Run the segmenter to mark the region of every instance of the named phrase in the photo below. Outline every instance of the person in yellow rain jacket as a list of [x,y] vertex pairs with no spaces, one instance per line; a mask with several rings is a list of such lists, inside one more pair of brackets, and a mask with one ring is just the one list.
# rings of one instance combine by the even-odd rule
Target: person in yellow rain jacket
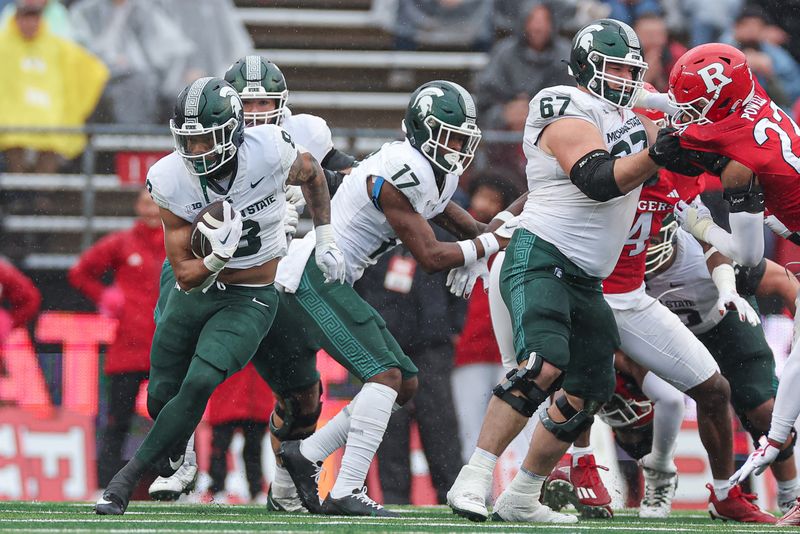
[[[108,70],[99,59],[80,46],[53,34],[42,19],[42,13],[47,0],[18,0],[15,15],[6,20],[0,30],[0,85],[3,89],[0,93],[0,127],[81,127],[96,106],[109,75]],[[51,134],[16,132],[0,132],[0,151],[4,151],[8,172],[23,172],[30,169],[34,172],[52,173],[57,171],[63,159],[73,159],[81,153],[86,143],[86,136],[78,134]],[[36,162],[31,166],[27,165],[28,151],[36,152]]]

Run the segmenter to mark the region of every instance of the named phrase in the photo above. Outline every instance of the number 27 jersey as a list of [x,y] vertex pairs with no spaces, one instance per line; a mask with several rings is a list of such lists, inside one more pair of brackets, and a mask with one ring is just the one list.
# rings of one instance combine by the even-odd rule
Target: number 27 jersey
[[713,124],[690,125],[681,132],[681,144],[688,148],[719,153],[739,162],[754,172],[763,188],[766,207],[792,231],[800,231],[800,127],[770,99],[755,80],[755,89],[753,97],[733,114]]

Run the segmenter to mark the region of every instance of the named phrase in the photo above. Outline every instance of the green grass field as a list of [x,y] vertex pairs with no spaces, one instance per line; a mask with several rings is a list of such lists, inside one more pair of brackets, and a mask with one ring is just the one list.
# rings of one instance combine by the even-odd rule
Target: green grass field
[[118,517],[96,516],[89,503],[0,502],[0,532],[202,532],[229,533],[274,531],[287,532],[323,531],[328,532],[471,532],[475,531],[557,533],[610,533],[669,532],[680,533],[703,532],[750,533],[787,529],[778,529],[765,525],[748,525],[729,522],[711,521],[707,513],[696,511],[676,511],[667,520],[639,520],[634,511],[618,511],[613,520],[585,520],[576,525],[550,526],[489,522],[473,523],[455,516],[445,507],[390,507],[403,513],[400,519],[379,519],[268,513],[262,506],[242,505],[238,506],[133,502],[124,516]]

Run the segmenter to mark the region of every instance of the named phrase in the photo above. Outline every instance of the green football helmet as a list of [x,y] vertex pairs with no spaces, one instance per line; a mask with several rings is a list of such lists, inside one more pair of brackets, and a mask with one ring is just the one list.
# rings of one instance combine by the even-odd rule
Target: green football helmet
[[271,111],[259,112],[244,112],[246,127],[271,123],[281,126],[288,98],[288,92],[285,77],[277,66],[263,57],[254,55],[248,55],[238,60],[225,72],[224,79],[232,85],[238,92],[242,100],[269,99],[275,100],[275,109]]
[[[461,175],[473,159],[482,134],[476,123],[476,108],[470,93],[458,84],[449,81],[435,80],[427,83],[418,88],[412,95],[402,124],[404,133],[411,144],[418,150],[437,168],[447,173]],[[463,140],[460,147],[456,148],[448,146],[453,136],[461,136]]]
[[242,102],[236,90],[221,78],[213,77],[206,77],[195,80],[179,94],[170,126],[177,151],[183,159],[189,172],[197,176],[219,175],[225,164],[234,158],[243,136],[244,122]]
[[[613,19],[600,19],[589,24],[578,31],[573,39],[569,63],[569,73],[575,77],[578,84],[588,89],[591,93],[617,107],[628,109],[632,108],[635,102],[634,96],[643,85],[643,78],[648,66],[641,56],[642,52],[638,37],[631,27],[624,23]],[[622,64],[633,67],[632,79],[627,79],[607,72],[608,63]]]

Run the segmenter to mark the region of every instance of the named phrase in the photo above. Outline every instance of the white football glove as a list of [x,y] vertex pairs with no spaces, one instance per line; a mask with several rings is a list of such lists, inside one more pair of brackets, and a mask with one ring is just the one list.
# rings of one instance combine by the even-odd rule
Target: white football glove
[[295,206],[298,212],[302,213],[303,209],[306,205],[306,201],[303,195],[301,186],[291,185],[287,185],[285,192],[285,198],[287,202]]
[[283,220],[284,233],[291,238],[296,234],[299,221],[299,215],[297,209],[294,204],[286,201],[286,209]]
[[516,216],[506,221],[498,228],[493,232],[499,237],[507,239],[511,239],[513,234],[519,226],[520,216]]
[[746,300],[736,292],[731,292],[727,291],[724,293],[720,292],[716,305],[720,315],[724,315],[729,306],[733,306],[738,314],[740,322],[746,321],[753,326],[760,324],[760,319],[759,315]]
[[223,201],[223,223],[219,228],[215,229],[210,228],[202,219],[197,225],[198,230],[207,238],[212,247],[213,253],[223,261],[229,260],[237,250],[242,234],[242,217],[238,210],[235,210],[228,201]]
[[767,439],[767,442],[749,455],[744,465],[729,478],[730,484],[739,484],[743,482],[752,474],[759,475],[765,471],[768,466],[774,462],[780,452],[779,445]]
[[710,211],[698,199],[689,204],[681,199],[675,206],[674,213],[676,218],[683,229],[702,241],[706,241],[705,235],[707,231],[714,223]]
[[484,288],[488,287],[489,271],[487,258],[480,258],[474,263],[468,266],[463,266],[449,270],[446,286],[450,287],[450,291],[453,295],[467,299],[470,297],[476,282],[479,278],[483,280]]
[[326,282],[335,282],[343,283],[346,275],[346,266],[343,254],[335,243],[333,229],[329,223],[315,228],[316,239],[315,258],[316,264],[322,272]]

